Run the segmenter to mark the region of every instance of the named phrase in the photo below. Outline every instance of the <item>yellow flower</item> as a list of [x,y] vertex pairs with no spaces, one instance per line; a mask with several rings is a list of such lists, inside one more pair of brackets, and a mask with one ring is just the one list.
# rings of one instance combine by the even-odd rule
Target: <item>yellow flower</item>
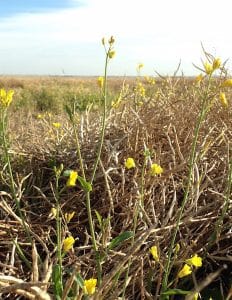
[[158,175],[163,173],[163,169],[160,165],[156,164],[152,164],[151,167],[151,175],[153,176]]
[[137,67],[137,70],[140,71],[144,66],[144,64],[143,63],[139,63]]
[[43,119],[45,117],[43,116],[45,115],[39,114],[37,115],[37,119]]
[[66,185],[68,187],[72,187],[76,185],[76,181],[78,177],[78,173],[75,171],[71,171],[68,179]]
[[4,89],[0,89],[0,104],[5,108],[7,108],[10,104],[12,101],[14,92],[13,90],[9,90],[8,92]]
[[159,261],[159,258],[157,246],[153,246],[150,248],[150,252],[152,255],[154,260],[157,262]]
[[115,55],[116,53],[114,50],[110,50],[112,51],[109,51],[108,55],[111,60]]
[[226,79],[222,84],[223,87],[232,87],[232,79]]
[[204,77],[202,73],[200,73],[197,77],[196,75],[195,81],[197,82],[201,82],[202,81]]
[[174,249],[175,253],[177,254],[180,250],[180,245],[181,244],[177,243]]
[[197,291],[196,293],[194,293],[192,300],[198,300],[199,294]]
[[213,70],[214,72],[213,65],[208,62],[205,62],[204,65],[204,67],[206,74],[210,75],[211,73],[212,75]]
[[148,77],[150,76],[146,76],[144,77],[147,83],[153,85],[156,83],[155,79]]
[[192,270],[190,266],[189,265],[185,264],[181,270],[179,272],[177,276],[179,277],[177,278],[181,278],[189,275],[192,273]]
[[97,82],[99,87],[102,88],[103,88],[104,82],[104,78],[102,77],[98,77]]
[[191,266],[200,267],[202,266],[202,258],[200,257],[196,254],[194,254],[194,256],[189,259],[188,259],[184,262],[187,262],[185,263]]
[[127,169],[135,168],[135,162],[133,158],[130,157],[126,159],[125,166]]
[[97,279],[91,278],[92,279],[84,280],[84,293],[88,295],[93,295],[95,292],[97,283]]
[[221,64],[221,59],[219,58],[215,58],[213,62],[213,70],[215,70],[219,68],[220,68]]
[[225,93],[221,92],[219,96],[220,101],[223,107],[227,108],[228,106],[228,102],[226,98]]
[[66,238],[63,243],[63,248],[64,252],[67,252],[72,248],[74,243],[75,243],[75,239],[71,236],[70,236]]
[[111,47],[114,43],[115,41],[115,40],[113,36],[111,36],[108,42]]
[[65,219],[67,222],[68,224],[74,216],[75,214],[74,210],[73,212],[69,213],[65,213],[64,215]]
[[56,217],[57,213],[57,209],[54,207],[51,208],[51,214],[54,216],[52,217]]
[[135,90],[141,97],[144,97],[146,92],[146,91],[142,83],[140,82],[139,82],[136,87]]
[[53,126],[58,129],[59,127],[60,129],[61,125],[59,122],[56,122],[52,123]]

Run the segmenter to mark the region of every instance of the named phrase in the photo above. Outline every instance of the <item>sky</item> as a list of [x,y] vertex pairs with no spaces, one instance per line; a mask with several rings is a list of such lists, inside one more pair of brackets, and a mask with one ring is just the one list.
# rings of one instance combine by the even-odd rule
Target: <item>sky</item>
[[143,75],[155,76],[157,72],[163,75],[172,75],[181,61],[179,74],[194,75],[200,73],[192,64],[201,66],[204,56],[201,45],[214,56],[219,57],[224,61],[228,59],[227,67],[231,70],[232,49],[231,18],[232,4],[231,0],[116,0],[0,0],[0,75],[65,75],[98,76],[102,75],[104,68],[104,51],[101,41],[102,37],[108,39],[112,34],[115,38],[115,47],[116,55],[109,63],[109,75],[131,76],[136,74],[137,65],[142,62],[145,67],[141,70]]

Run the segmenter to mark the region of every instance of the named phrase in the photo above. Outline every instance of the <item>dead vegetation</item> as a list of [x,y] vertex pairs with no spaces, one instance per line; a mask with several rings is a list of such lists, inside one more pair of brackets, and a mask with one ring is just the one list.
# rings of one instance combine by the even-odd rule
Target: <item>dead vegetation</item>
[[[188,163],[196,120],[199,110],[199,99],[193,88],[194,84],[186,79],[168,78],[157,86],[142,106],[135,108],[132,101],[125,98],[118,108],[109,111],[107,119],[107,127],[102,156],[91,196],[91,201],[96,234],[100,252],[103,258],[103,282],[93,299],[117,299],[124,286],[127,267],[130,262],[129,276],[127,280],[126,299],[159,299],[160,288],[166,257],[185,189],[188,171]],[[2,299],[53,299],[53,291],[51,283],[51,272],[55,259],[56,236],[55,221],[51,214],[51,208],[55,206],[54,193],[54,174],[53,167],[63,163],[65,169],[80,170],[72,129],[65,114],[54,115],[47,121],[38,119],[34,112],[26,114],[12,110],[9,132],[12,142],[11,151],[15,182],[20,202],[34,243],[30,244],[14,207],[2,166],[0,189],[0,291]],[[229,152],[232,131],[231,120],[231,109],[224,110],[217,101],[207,116],[201,129],[197,147],[197,160],[195,164],[190,194],[182,219],[176,242],[181,246],[174,259],[169,281],[174,281],[174,287],[192,290],[198,286],[202,288],[202,300],[217,294],[213,299],[230,299],[232,280],[232,224],[231,204],[224,219],[221,234],[214,239],[215,226],[225,204],[225,196],[228,178]],[[78,186],[63,190],[61,197],[62,214],[75,211],[75,215],[69,224],[63,224],[76,240],[73,250],[62,260],[68,287],[78,271],[84,278],[96,277],[96,265],[90,237],[83,190]],[[95,156],[100,124],[99,111],[85,111],[80,113],[79,121],[81,148],[87,173],[91,173]],[[140,195],[142,170],[145,148],[149,149],[152,161],[161,164],[165,171],[161,176],[151,177],[148,168],[145,169],[144,184],[144,206],[140,207],[134,245],[130,239],[111,251],[105,250],[109,242],[123,232],[132,230],[135,212]],[[176,276],[186,258],[190,257],[197,252],[203,259],[203,266],[193,276],[193,280],[177,283]],[[154,244],[158,246],[160,257],[159,263],[155,263],[149,254],[149,250]],[[124,164],[126,157],[133,157],[136,162],[136,169],[126,170]],[[99,224],[94,210],[100,214],[105,221],[102,228]],[[52,122],[60,122],[63,126],[58,130],[52,128]],[[113,285],[116,273],[119,277],[117,285]],[[65,177],[60,184],[65,186]]]

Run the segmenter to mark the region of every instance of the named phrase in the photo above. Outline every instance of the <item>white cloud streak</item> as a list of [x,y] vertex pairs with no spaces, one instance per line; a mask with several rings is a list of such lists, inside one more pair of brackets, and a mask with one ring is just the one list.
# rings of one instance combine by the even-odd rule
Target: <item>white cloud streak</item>
[[[91,75],[100,74],[103,68],[104,54],[100,43],[101,37],[113,35],[116,37],[116,45],[117,55],[111,66],[111,74],[128,75],[135,74],[136,64],[142,61],[145,65],[145,73],[154,74],[154,70],[165,73],[171,73],[176,67],[180,59],[182,60],[182,68],[187,75],[195,72],[191,62],[198,63],[202,54],[200,42],[204,44],[207,50],[225,59],[229,58],[232,52],[232,41],[230,37],[230,0],[213,1],[207,0],[203,1],[169,0],[158,1],[152,0],[86,0],[82,0],[83,5],[75,8],[45,13],[22,14],[3,19],[0,25],[0,73],[60,74],[64,71],[68,74]],[[219,7],[222,7],[223,14],[219,13]]]

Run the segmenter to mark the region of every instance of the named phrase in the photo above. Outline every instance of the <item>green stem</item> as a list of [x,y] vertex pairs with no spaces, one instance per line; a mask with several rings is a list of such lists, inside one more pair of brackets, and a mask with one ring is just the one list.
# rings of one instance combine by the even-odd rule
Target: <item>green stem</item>
[[81,154],[80,145],[78,134],[76,127],[76,124],[73,122],[74,133],[76,145],[77,145],[77,150],[78,158],[80,163],[80,167],[84,180],[86,180],[85,172],[83,163],[83,159]]
[[108,56],[109,54],[110,48],[106,54],[105,64],[104,75],[103,95],[103,101],[104,99],[103,106],[103,112],[101,129],[100,136],[100,140],[98,148],[97,155],[95,162],[91,179],[91,184],[93,183],[98,165],[99,163],[103,145],[105,135],[106,121],[106,115],[107,97],[107,71],[109,56]]
[[[189,170],[187,182],[187,186],[184,193],[184,197],[182,201],[181,207],[177,218],[176,225],[172,238],[171,243],[169,248],[167,262],[164,269],[164,275],[162,283],[161,294],[166,291],[168,286],[168,278],[170,273],[171,265],[171,258],[177,234],[179,229],[180,223],[188,198],[190,189],[192,182],[192,174],[196,157],[196,149],[199,133],[200,128],[203,120],[207,111],[207,103],[210,85],[211,77],[210,75],[208,82],[208,86],[207,84],[206,90],[203,96],[201,110],[197,120],[196,126],[194,132],[194,139],[192,145],[190,157],[189,162]],[[162,297],[162,295],[161,295],[162,299],[166,299],[166,296]]]
[[32,241],[30,233],[28,227],[25,222],[25,218],[23,214],[21,209],[20,202],[18,199],[17,194],[15,188],[15,183],[14,181],[12,169],[10,157],[9,155],[8,142],[6,138],[6,128],[5,124],[6,120],[6,111],[3,111],[1,115],[2,125],[3,145],[4,152],[6,160],[8,170],[10,179],[10,188],[14,201],[16,205],[17,211],[19,216],[22,221],[22,225],[27,235],[29,241],[32,243]]

